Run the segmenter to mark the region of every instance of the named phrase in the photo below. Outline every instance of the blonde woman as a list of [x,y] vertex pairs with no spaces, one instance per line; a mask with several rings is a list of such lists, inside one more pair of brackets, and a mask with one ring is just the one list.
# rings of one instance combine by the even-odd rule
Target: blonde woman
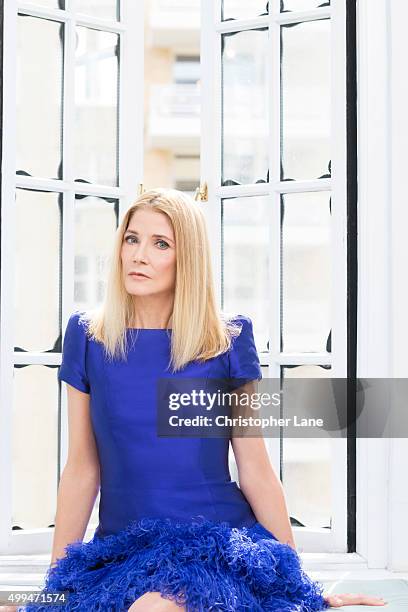
[[[67,383],[69,419],[69,453],[59,486],[51,564],[46,577],[44,593],[68,592],[66,605],[26,606],[25,611],[38,612],[54,610],[109,611],[242,611],[312,611],[352,604],[384,605],[382,600],[358,594],[323,595],[321,585],[306,575],[296,550],[282,487],[270,463],[262,438],[234,437],[231,441],[239,472],[239,486],[231,478],[228,467],[228,437],[160,437],[157,433],[157,379],[161,377],[227,378],[240,381],[240,388],[255,388],[255,381],[262,378],[250,317],[240,314],[230,317],[219,311],[215,300],[208,238],[201,206],[180,191],[160,188],[144,192],[125,214],[116,234],[105,301],[97,312],[72,312],[65,333],[59,379]],[[99,523],[91,542],[82,541],[99,488],[100,492]]]

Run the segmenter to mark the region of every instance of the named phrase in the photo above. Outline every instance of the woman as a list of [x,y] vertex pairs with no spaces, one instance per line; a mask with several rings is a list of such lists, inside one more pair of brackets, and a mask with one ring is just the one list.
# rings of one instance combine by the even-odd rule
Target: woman
[[[322,586],[305,575],[296,551],[282,487],[269,461],[262,438],[234,437],[231,441],[239,472],[239,486],[231,480],[228,468],[228,437],[161,437],[156,433],[157,378],[176,376],[238,380],[238,390],[249,389],[262,377],[250,319],[242,314],[231,318],[219,312],[215,301],[208,238],[203,215],[198,204],[184,194],[173,189],[158,189],[144,192],[125,214],[116,236],[105,302],[99,312],[71,314],[65,334],[59,379],[68,383],[69,453],[59,486],[52,556],[44,593],[69,592],[67,603],[54,610],[207,611],[311,611],[351,604],[384,605],[381,599],[359,595],[322,595]],[[100,487],[99,524],[91,542],[81,542]],[[49,612],[53,605],[23,607],[28,612]]]

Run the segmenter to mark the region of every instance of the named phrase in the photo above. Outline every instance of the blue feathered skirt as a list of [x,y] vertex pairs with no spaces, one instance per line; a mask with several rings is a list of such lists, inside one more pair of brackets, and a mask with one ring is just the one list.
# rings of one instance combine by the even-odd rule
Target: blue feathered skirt
[[95,535],[89,542],[75,541],[65,548],[66,554],[47,570],[42,591],[44,601],[46,593],[67,592],[66,604],[32,604],[17,608],[19,612],[61,612],[65,611],[102,612],[125,612],[136,599],[148,591],[159,591],[166,598],[174,601],[188,612],[236,611],[261,612],[273,611],[286,612],[310,612],[324,610],[329,607],[323,596],[323,586],[312,579],[303,571],[300,557],[289,545],[281,543],[258,522],[250,527],[234,528],[226,522],[216,523],[199,516],[188,523],[180,523],[168,518],[145,518],[130,523],[126,528],[114,535]]

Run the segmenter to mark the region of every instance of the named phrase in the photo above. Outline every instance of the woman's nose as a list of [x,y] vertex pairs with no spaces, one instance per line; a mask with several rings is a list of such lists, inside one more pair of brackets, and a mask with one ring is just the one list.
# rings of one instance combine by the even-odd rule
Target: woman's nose
[[133,260],[146,261],[147,257],[146,246],[143,246],[139,244],[135,248],[133,252]]

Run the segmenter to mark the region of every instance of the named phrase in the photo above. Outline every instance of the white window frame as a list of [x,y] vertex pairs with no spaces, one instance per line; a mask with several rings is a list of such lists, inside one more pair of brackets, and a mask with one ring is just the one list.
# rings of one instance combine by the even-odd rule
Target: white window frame
[[[203,205],[212,238],[214,267],[218,300],[221,304],[221,200],[225,197],[236,197],[262,195],[270,199],[270,225],[276,229],[271,238],[270,293],[271,351],[260,354],[261,362],[268,368],[264,375],[273,378],[279,378],[282,364],[330,364],[333,377],[343,378],[347,376],[346,346],[347,340],[347,260],[345,251],[347,242],[346,192],[346,126],[345,3],[341,0],[332,0],[332,7],[280,14],[280,0],[269,1],[270,15],[255,18],[221,22],[220,2],[201,0],[202,18],[201,39],[202,87],[201,177],[208,184],[208,202]],[[334,306],[332,333],[332,353],[316,353],[281,354],[274,347],[280,347],[279,293],[280,289],[279,201],[281,193],[332,190],[332,222],[336,228],[333,238],[332,301]],[[332,18],[332,102],[331,117],[333,129],[332,136],[332,177],[328,179],[281,182],[279,174],[280,160],[279,140],[280,122],[280,109],[279,96],[275,93],[280,91],[279,59],[280,55],[280,25],[291,21],[316,19],[317,16]],[[271,110],[269,142],[270,170],[270,182],[250,185],[221,186],[221,57],[219,40],[221,33],[268,26],[270,31],[268,54],[272,74],[269,84]],[[347,548],[346,536],[347,516],[347,440],[339,438],[331,441],[335,450],[333,462],[333,529],[293,528],[298,550],[310,552],[345,552]],[[279,471],[279,439],[267,439],[271,460],[276,470]]]
[[[2,261],[7,263],[1,269],[0,340],[0,403],[1,407],[0,454],[0,554],[23,554],[50,552],[54,528],[30,529],[12,532],[12,487],[20,484],[12,482],[12,430],[13,366],[20,363],[60,365],[62,353],[14,352],[14,329],[13,304],[14,286],[13,282],[15,226],[14,209],[15,191],[17,187],[46,190],[63,193],[63,239],[62,334],[74,306],[73,296],[74,278],[74,224],[75,194],[111,197],[119,199],[119,221],[137,194],[138,185],[143,182],[144,105],[143,100],[144,54],[144,3],[121,1],[119,22],[99,19],[75,12],[75,0],[66,0],[67,10],[51,9],[31,3],[17,2],[4,2],[3,143],[2,176]],[[16,62],[17,14],[23,10],[25,14],[56,20],[66,24],[64,63],[65,95],[63,110],[64,135],[62,156],[64,180],[16,175]],[[80,183],[75,183],[73,174],[74,96],[75,29],[77,24],[120,34],[120,55],[119,76],[120,82],[119,111],[119,187]],[[61,385],[61,468],[65,464],[67,453],[67,402],[65,385]],[[94,533],[89,526],[84,539]]]

